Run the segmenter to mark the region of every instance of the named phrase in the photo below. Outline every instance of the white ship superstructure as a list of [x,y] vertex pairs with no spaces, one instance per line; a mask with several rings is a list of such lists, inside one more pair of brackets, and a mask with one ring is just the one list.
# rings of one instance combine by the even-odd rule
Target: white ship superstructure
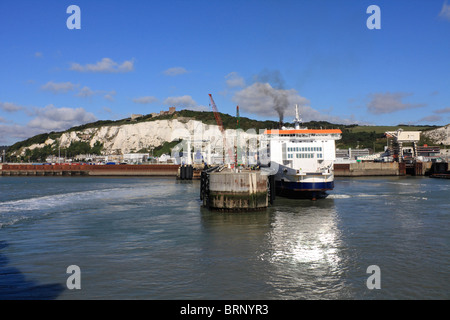
[[265,133],[268,144],[267,155],[270,160],[270,167],[277,168],[275,175],[275,179],[277,195],[298,198],[310,198],[314,199],[326,196],[326,191],[334,189],[334,173],[333,166],[335,159],[335,141],[341,138],[341,129],[313,129],[301,128],[297,106],[296,108],[295,128],[283,128],[279,130],[266,130]]

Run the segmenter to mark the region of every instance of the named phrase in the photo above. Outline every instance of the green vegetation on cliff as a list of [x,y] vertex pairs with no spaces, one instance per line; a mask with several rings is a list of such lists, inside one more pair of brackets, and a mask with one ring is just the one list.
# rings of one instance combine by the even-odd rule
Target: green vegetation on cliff
[[52,155],[57,155],[61,154],[62,157],[73,157],[82,154],[93,154],[100,155],[103,147],[103,144],[97,141],[92,148],[89,143],[80,141],[72,142],[68,148],[61,148],[60,150],[56,144],[48,145],[41,148],[27,149],[25,151],[25,156],[16,156],[14,160],[19,161],[44,162],[46,158]]

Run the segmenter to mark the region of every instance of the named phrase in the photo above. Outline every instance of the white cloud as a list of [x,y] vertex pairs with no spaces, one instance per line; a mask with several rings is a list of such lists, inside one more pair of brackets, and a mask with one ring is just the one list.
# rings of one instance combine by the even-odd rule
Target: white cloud
[[36,56],[34,57],[41,58],[43,57],[43,53],[41,52],[36,52],[34,55]]
[[235,93],[233,99],[241,108],[247,112],[264,116],[271,117],[277,116],[283,120],[285,112],[289,108],[293,108],[297,103],[300,107],[310,102],[305,98],[299,95],[295,89],[291,89],[287,90],[283,89],[275,89],[268,83],[255,82],[255,83]]
[[141,104],[150,104],[158,101],[159,100],[155,97],[153,96],[143,96],[145,97],[141,97],[135,98],[132,100],[134,103]]
[[112,102],[113,100],[114,102],[114,96],[118,93],[114,90],[111,91],[104,95],[104,98],[107,100]]
[[121,73],[130,72],[134,70],[134,61],[132,60],[125,61],[121,64],[118,63],[109,58],[104,58],[95,64],[89,64],[83,65],[76,63],[72,63],[70,70],[81,72],[107,73]]
[[28,128],[24,126],[16,124],[12,124],[8,125],[0,124],[0,145],[10,145],[18,141],[26,139],[37,134],[42,133],[42,131],[37,130]]
[[4,144],[9,145],[21,140],[28,138],[41,133],[53,131],[62,131],[70,128],[74,126],[79,125],[97,120],[94,114],[91,113],[82,108],[58,108],[53,105],[49,105],[43,108],[23,108],[32,119],[25,125],[18,124],[3,118],[0,118],[0,144]]
[[[353,124],[369,124],[368,122],[356,120],[353,114],[348,117],[344,118],[339,116],[335,116],[330,114],[325,114],[309,106],[299,106],[299,110],[300,116],[304,122],[311,121],[326,121],[335,124],[342,124],[346,125]],[[288,119],[288,120],[292,121],[295,116],[295,108],[290,108],[289,112],[286,114],[290,115],[292,120]]]
[[432,115],[424,117],[419,120],[418,119],[418,123],[422,123],[427,122],[427,123],[434,122],[438,122],[442,120],[442,117],[437,115]]
[[34,110],[35,118],[28,123],[28,127],[41,130],[48,131],[58,131],[65,130],[71,127],[82,124],[94,121],[96,120],[96,117],[91,113],[82,108],[75,108],[77,109],[62,107],[63,108],[58,108],[53,105],[49,105],[43,108]]
[[107,107],[104,107],[102,108],[103,112],[110,114],[112,114],[112,109]]
[[386,92],[388,93],[376,93],[369,95],[371,99],[367,105],[368,111],[373,114],[383,114],[396,112],[396,111],[409,109],[418,108],[426,106],[426,104],[418,104],[406,103],[402,101],[404,98],[413,95],[410,93],[398,92],[392,93]]
[[162,72],[166,75],[169,76],[175,76],[187,73],[189,72],[184,68],[182,67],[172,67],[174,68],[170,68]]
[[446,3],[448,2],[446,0],[443,4],[442,8],[439,14],[439,17],[450,21],[450,5]]
[[229,88],[239,87],[241,88],[245,87],[245,83],[244,78],[243,78],[236,72],[232,72],[225,76],[226,80],[227,78],[226,83]]
[[24,109],[24,107],[13,103],[7,102],[0,102],[0,110],[2,110],[10,113],[18,111]]
[[239,105],[241,112],[253,114],[265,117],[266,119],[271,118],[281,118],[285,122],[292,122],[295,116],[295,105],[299,106],[300,116],[304,122],[312,121],[327,121],[331,123],[342,124],[349,124],[360,123],[352,117],[348,118],[344,118],[323,113],[309,106],[310,101],[306,98],[301,96],[295,89],[278,89],[274,88],[268,83],[255,82],[255,83],[235,93],[233,100]]
[[89,88],[85,86],[85,87],[82,88],[77,95],[77,96],[82,97],[90,97],[94,95],[95,93],[94,91]]
[[203,112],[207,111],[211,111],[211,109],[207,106],[202,105],[198,105],[196,106],[192,106],[185,109],[187,109],[195,111]]
[[49,82],[42,86],[41,87],[42,90],[47,91],[53,92],[55,94],[62,93],[66,93],[69,91],[73,91],[78,85],[70,82],[66,82],[56,83],[52,81],[49,81]]
[[178,107],[190,108],[194,108],[198,106],[196,102],[192,99],[192,97],[188,95],[183,95],[185,96],[175,97],[169,97],[164,100],[163,104],[166,105]]
[[448,108],[439,109],[434,111],[434,113],[439,114],[450,113],[450,107],[446,107]]
[[83,88],[79,90],[78,94],[76,96],[84,98],[88,98],[97,95],[104,95],[103,98],[109,101],[114,101],[114,96],[116,95],[116,91],[114,90],[107,92],[109,91],[101,90],[91,90],[89,87],[85,86]]

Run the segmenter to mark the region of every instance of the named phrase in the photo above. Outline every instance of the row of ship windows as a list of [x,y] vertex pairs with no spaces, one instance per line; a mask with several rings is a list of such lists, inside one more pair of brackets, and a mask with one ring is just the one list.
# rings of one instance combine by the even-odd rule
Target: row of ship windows
[[288,147],[287,150],[289,152],[302,152],[317,151],[321,152],[322,151],[322,147]]
[[[297,153],[299,154],[295,154],[295,157],[298,158],[314,158],[314,154],[312,153]],[[294,154],[288,154],[288,159],[293,159],[294,157]],[[321,159],[323,157],[321,153],[318,153],[317,156],[318,159]]]

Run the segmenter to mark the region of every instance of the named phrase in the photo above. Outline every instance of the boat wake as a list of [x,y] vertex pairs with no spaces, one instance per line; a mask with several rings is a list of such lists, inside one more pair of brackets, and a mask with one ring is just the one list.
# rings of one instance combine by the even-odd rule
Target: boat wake
[[351,196],[350,195],[342,194],[332,194],[327,196],[327,199],[344,199],[351,198]]
[[75,207],[79,210],[88,209],[94,209],[104,205],[122,204],[128,200],[132,199],[148,197],[148,190],[145,188],[125,188],[113,188],[98,190],[92,190],[50,195],[11,201],[0,202],[0,228],[15,224],[20,221],[41,218],[55,213],[59,213],[67,211],[73,211]]

